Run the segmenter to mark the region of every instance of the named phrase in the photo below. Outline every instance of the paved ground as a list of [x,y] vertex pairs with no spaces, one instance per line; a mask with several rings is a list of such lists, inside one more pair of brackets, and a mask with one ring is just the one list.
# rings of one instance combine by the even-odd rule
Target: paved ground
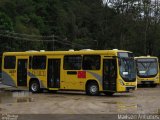
[[155,88],[138,88],[138,90],[133,92],[134,93],[118,93],[111,97],[108,97],[104,95],[98,96],[88,96],[84,94],[86,93],[80,92],[58,92],[57,94],[49,93],[32,94],[27,91],[20,91],[6,90],[2,89],[6,86],[0,85],[1,90],[0,91],[0,113],[26,114],[111,114],[126,113],[151,114],[160,114],[160,88],[159,86]]

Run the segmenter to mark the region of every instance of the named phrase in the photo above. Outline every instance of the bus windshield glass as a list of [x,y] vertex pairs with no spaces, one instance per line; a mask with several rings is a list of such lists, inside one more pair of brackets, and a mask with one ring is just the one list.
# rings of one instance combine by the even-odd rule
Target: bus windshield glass
[[131,81],[135,81],[136,79],[136,74],[135,63],[133,58],[119,58],[120,70],[120,74],[123,79],[127,82]]
[[129,53],[128,52],[128,56],[125,52],[125,55],[124,53],[122,54],[121,52],[121,55],[123,55],[124,56],[120,56],[119,57],[120,74],[121,76],[126,82],[132,82],[136,80],[136,71],[135,62],[133,56],[133,54]]
[[158,64],[157,59],[153,58],[143,59],[145,58],[141,58],[136,60],[137,68],[137,75],[141,77],[153,77],[157,75],[158,71]]

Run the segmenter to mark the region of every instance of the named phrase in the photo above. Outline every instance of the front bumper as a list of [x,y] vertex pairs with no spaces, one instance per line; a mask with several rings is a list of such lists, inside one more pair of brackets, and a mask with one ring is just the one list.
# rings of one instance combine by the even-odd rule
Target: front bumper
[[129,86],[127,87],[126,88],[126,92],[130,92],[131,91],[136,90],[136,86]]

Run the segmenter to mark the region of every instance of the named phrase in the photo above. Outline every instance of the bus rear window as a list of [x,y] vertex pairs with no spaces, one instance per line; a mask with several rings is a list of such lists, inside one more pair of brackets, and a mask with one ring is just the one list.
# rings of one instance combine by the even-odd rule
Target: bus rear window
[[33,56],[32,61],[32,69],[45,69],[46,67],[46,56]]
[[16,61],[16,57],[14,56],[5,56],[4,59],[4,68],[7,69],[15,69]]

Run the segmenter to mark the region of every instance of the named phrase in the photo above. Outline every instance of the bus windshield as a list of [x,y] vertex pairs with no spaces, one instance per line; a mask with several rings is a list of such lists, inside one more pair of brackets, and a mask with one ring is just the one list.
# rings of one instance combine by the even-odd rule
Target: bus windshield
[[119,58],[120,72],[121,77],[127,82],[135,81],[136,79],[136,75],[135,62],[133,58]]
[[158,71],[158,64],[157,59],[153,58],[148,59],[144,59],[140,58],[142,59],[138,59],[136,60],[137,68],[137,75],[141,77],[152,77],[157,75]]

